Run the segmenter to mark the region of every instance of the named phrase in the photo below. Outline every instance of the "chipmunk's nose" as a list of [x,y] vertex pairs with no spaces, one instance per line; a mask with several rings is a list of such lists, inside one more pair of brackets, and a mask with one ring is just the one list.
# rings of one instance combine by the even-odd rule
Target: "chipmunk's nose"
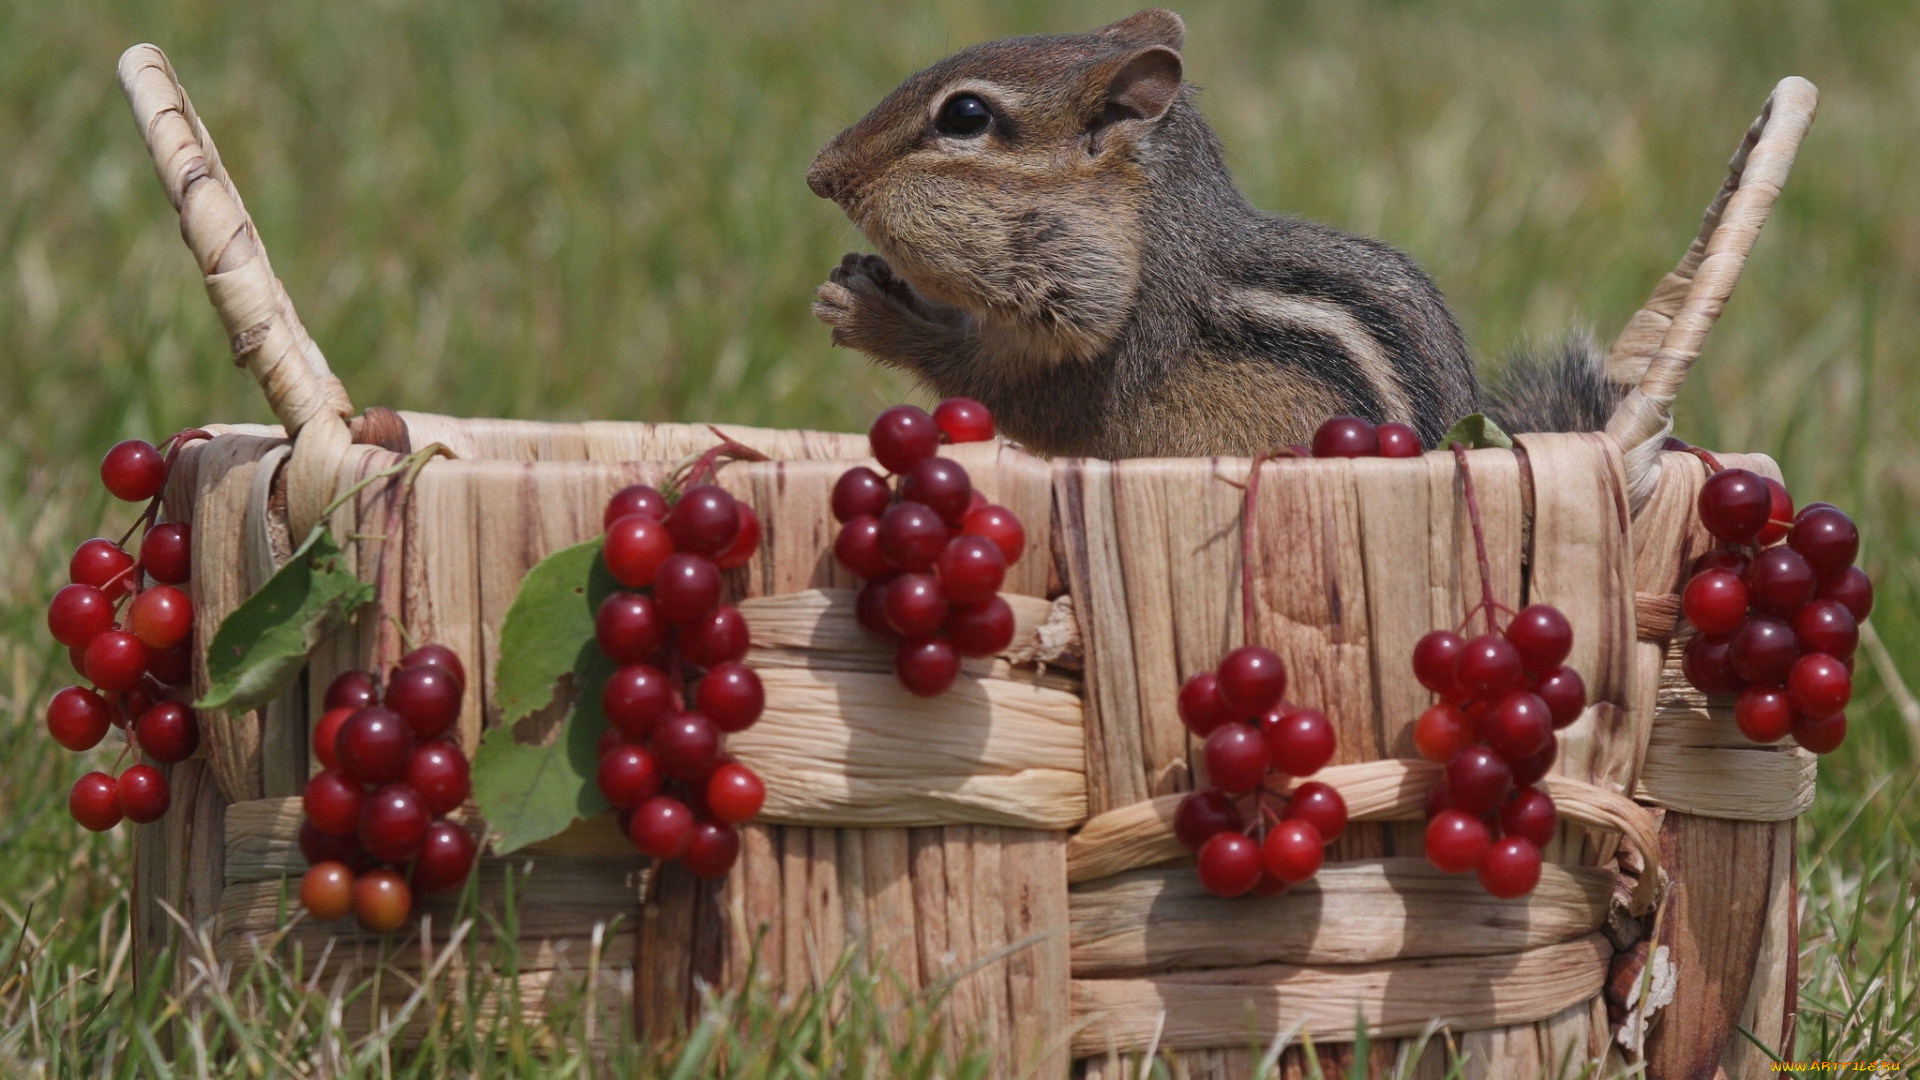
[[819,197],[838,202],[845,189],[845,178],[835,170],[829,159],[831,146],[818,154],[811,164],[807,172],[807,182],[810,189]]

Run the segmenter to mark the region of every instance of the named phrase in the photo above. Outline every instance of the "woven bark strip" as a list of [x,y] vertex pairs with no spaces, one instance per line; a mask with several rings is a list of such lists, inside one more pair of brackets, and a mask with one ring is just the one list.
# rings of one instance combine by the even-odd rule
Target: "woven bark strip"
[[1170,1050],[1245,1048],[1251,1038],[1263,1044],[1299,1020],[1314,1038],[1350,1042],[1358,1019],[1373,1037],[1400,1038],[1419,1034],[1434,1016],[1445,1018],[1457,1031],[1494,1028],[1546,1019],[1588,1001],[1601,990],[1611,949],[1597,934],[1558,944],[1502,956],[1411,960],[1362,965],[1309,967],[1270,965],[1173,974],[1141,979],[1074,979],[1072,990],[1077,1029],[1073,1042],[1075,1056],[1145,1050],[1158,1028],[1160,1047]]

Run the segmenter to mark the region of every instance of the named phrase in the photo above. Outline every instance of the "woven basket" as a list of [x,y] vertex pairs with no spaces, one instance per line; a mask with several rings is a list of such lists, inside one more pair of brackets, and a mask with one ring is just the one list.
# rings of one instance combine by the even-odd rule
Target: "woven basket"
[[[830,485],[867,450],[860,436],[728,428],[772,460],[723,468],[719,480],[768,524],[763,549],[727,582],[748,621],[769,712],[728,747],[767,780],[768,801],[730,878],[714,885],[649,867],[605,817],[481,866],[482,903],[498,905],[505,866],[529,871],[517,892],[521,995],[533,1008],[598,971],[594,993],[632,1001],[641,1031],[667,1034],[687,1021],[702,985],[738,985],[752,955],[775,986],[804,987],[848,947],[895,974],[901,992],[955,978],[947,1022],[992,1047],[997,1075],[1113,1077],[1157,1050],[1193,1076],[1248,1076],[1250,1048],[1297,1029],[1340,1062],[1364,1022],[1374,1073],[1402,1064],[1438,1019],[1413,1075],[1440,1077],[1450,1043],[1474,1077],[1621,1069],[1642,1056],[1652,1077],[1757,1076],[1764,1060],[1734,1026],[1781,1047],[1794,1011],[1793,820],[1812,800],[1814,759],[1794,746],[1754,746],[1677,675],[1677,589],[1684,567],[1711,543],[1691,512],[1704,469],[1694,456],[1661,452],[1673,397],[1738,274],[1813,114],[1814,87],[1787,78],[1746,136],[1689,252],[1618,339],[1608,370],[1632,392],[1606,433],[1521,436],[1517,448],[1468,454],[1499,601],[1555,603],[1576,627],[1574,658],[1595,702],[1563,738],[1550,790],[1566,822],[1534,894],[1508,902],[1428,868],[1418,846],[1424,797],[1438,770],[1412,754],[1411,722],[1430,701],[1408,667],[1416,638],[1457,621],[1479,581],[1456,458],[1268,461],[1253,523],[1242,519],[1247,460],[1042,461],[1004,443],[950,447],[983,492],[1027,523],[1029,546],[1006,580],[1020,628],[1008,655],[969,663],[954,690],[931,702],[906,696],[851,615],[852,580],[831,559]],[[247,715],[203,714],[203,755],[170,768],[176,810],[137,834],[138,956],[151,965],[175,930],[164,901],[235,960],[284,924],[283,888],[304,867],[295,842],[310,717],[337,671],[389,666],[406,631],[454,647],[474,670],[458,734],[469,753],[500,716],[490,697],[499,626],[523,573],[546,554],[597,534],[605,498],[718,441],[707,427],[613,423],[551,424],[353,410],[280,286],[216,150],[159,50],[139,45],[122,56],[119,77],[240,362],[256,375],[283,427],[226,426],[183,450],[167,490],[167,516],[193,522],[198,644],[289,555],[337,492],[434,442],[450,450],[416,475],[369,485],[328,520],[379,599],[315,654],[301,688]],[[1180,681],[1242,642],[1243,633],[1281,653],[1292,675],[1291,699],[1325,709],[1339,731],[1339,757],[1320,777],[1342,790],[1355,820],[1316,879],[1278,899],[1222,901],[1202,893],[1171,834],[1171,811],[1200,766],[1173,704]],[[289,935],[349,966],[375,964],[378,941],[344,926],[296,922]],[[1631,987],[1670,979],[1674,995],[1633,1050],[1616,1037]],[[1245,611],[1238,586],[1243,552],[1255,562]],[[443,932],[452,909],[432,899],[422,905]]]

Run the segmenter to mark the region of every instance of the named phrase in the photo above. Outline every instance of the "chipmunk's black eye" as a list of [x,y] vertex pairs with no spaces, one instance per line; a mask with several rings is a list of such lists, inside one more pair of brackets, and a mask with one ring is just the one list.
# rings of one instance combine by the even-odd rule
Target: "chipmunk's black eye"
[[935,124],[936,130],[943,134],[967,137],[979,134],[988,127],[992,119],[992,114],[985,102],[975,94],[959,94],[947,100],[938,113]]

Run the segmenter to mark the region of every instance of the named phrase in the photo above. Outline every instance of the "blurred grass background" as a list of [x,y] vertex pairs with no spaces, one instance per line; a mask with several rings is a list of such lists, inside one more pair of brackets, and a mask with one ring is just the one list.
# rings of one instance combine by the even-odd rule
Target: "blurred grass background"
[[[911,71],[961,45],[1004,34],[1087,29],[1132,11],[1129,3],[1005,0],[883,5],[827,0],[576,2],[413,0],[259,4],[222,0],[0,0],[0,666],[0,958],[25,940],[38,972],[62,972],[110,1018],[127,865],[123,835],[84,835],[64,817],[66,786],[95,762],[61,753],[44,737],[38,710],[65,674],[41,619],[75,542],[129,520],[91,480],[101,450],[123,436],[155,438],[197,422],[269,419],[253,382],[236,370],[112,76],[118,51],[143,39],[166,49],[215,137],[301,315],[356,402],[478,416],[716,421],[852,429],[913,388],[855,354],[833,349],[806,309],[814,284],[860,237],[801,181],[810,154]],[[1738,138],[1779,76],[1803,74],[1822,88],[1821,113],[1741,284],[1681,399],[1678,434],[1702,446],[1773,453],[1798,497],[1835,501],[1859,519],[1891,666],[1863,662],[1848,745],[1823,763],[1819,801],[1803,825],[1805,1008],[1833,1013],[1825,1046],[1911,1055],[1915,1017],[1912,778],[1920,716],[1903,723],[1894,672],[1920,682],[1920,12],[1910,0],[1701,0],[1211,3],[1186,3],[1188,71],[1252,201],[1382,237],[1412,252],[1437,278],[1489,370],[1509,346],[1585,323],[1608,339],[1684,248]],[[0,970],[0,1059],[39,1060],[25,1002]]]

